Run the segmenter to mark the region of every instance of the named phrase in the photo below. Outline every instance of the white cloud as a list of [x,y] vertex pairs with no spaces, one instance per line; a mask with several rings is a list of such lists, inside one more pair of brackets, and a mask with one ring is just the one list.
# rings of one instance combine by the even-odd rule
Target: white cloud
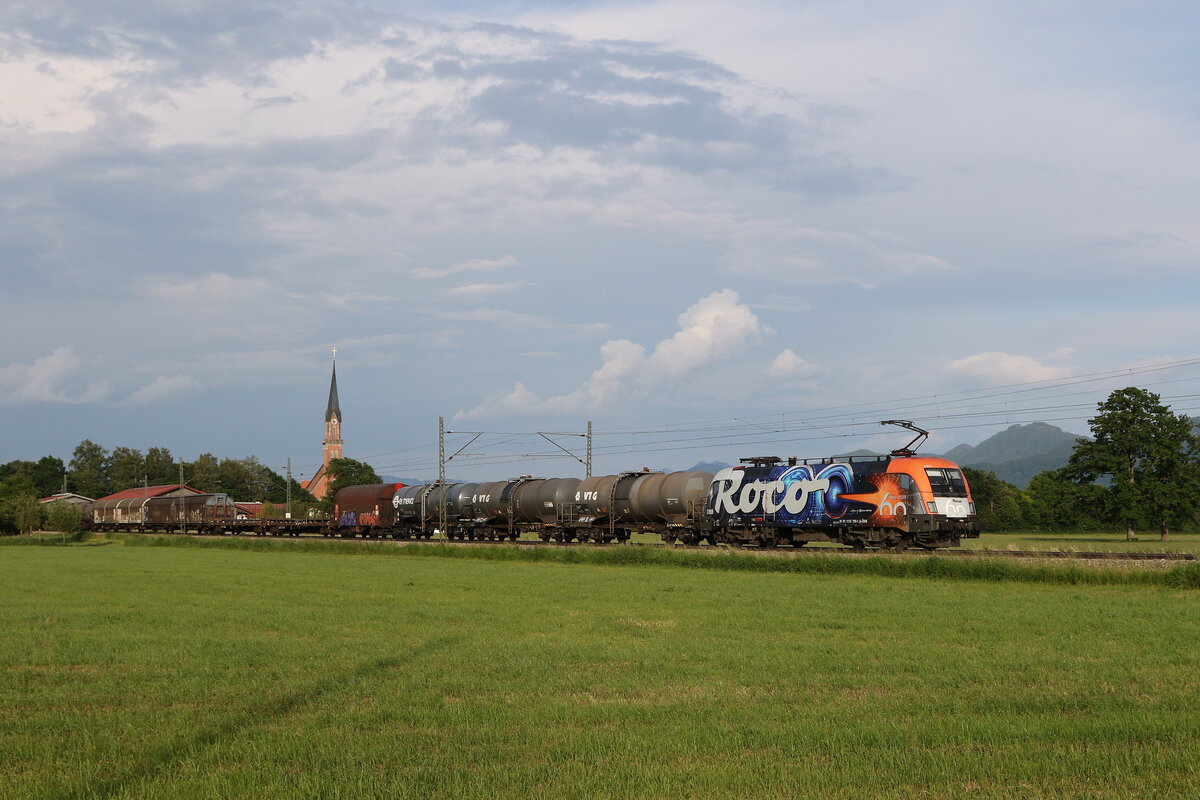
[[779,378],[798,377],[810,374],[815,369],[812,365],[789,348],[784,350],[771,362],[766,371],[769,376]]
[[426,279],[439,278],[458,273],[475,271],[482,272],[494,271],[516,266],[519,262],[515,256],[510,255],[497,259],[473,259],[456,263],[449,267],[439,269],[435,268],[415,268],[410,272],[414,277]]
[[191,280],[175,282],[160,281],[148,287],[149,294],[167,298],[174,298],[188,300],[199,298],[228,302],[247,293],[265,293],[272,289],[266,280],[254,278],[236,278],[224,273],[211,273],[205,276]]
[[146,405],[183,395],[201,389],[201,383],[191,375],[178,375],[176,376],[160,376],[151,383],[141,387],[122,401],[122,405]]
[[330,294],[325,297],[329,303],[338,308],[349,311],[361,311],[365,305],[376,303],[392,303],[395,298],[387,295],[362,291],[351,291],[346,293],[336,294]]
[[111,390],[106,382],[91,383],[79,394],[71,395],[64,385],[78,374],[83,363],[72,347],[64,346],[54,349],[50,354],[36,359],[33,364],[13,364],[0,368],[0,400],[9,403],[87,403],[102,401]]
[[985,352],[954,361],[949,366],[950,371],[963,375],[981,378],[988,385],[1003,385],[1052,380],[1073,374],[1076,370],[1072,367],[1050,365],[1031,357],[998,352]]
[[643,346],[627,339],[610,340],[600,347],[601,366],[579,387],[570,392],[542,399],[519,381],[510,391],[493,394],[473,410],[459,412],[455,419],[526,414],[563,414],[612,410],[625,401],[643,398],[667,385],[678,390],[709,365],[726,361],[743,352],[750,343],[761,337],[763,329],[750,307],[740,303],[737,291],[726,289],[699,300],[678,317],[679,330],[671,337],[658,343],[649,356]]
[[865,288],[873,288],[885,282],[927,271],[953,270],[951,263],[934,255],[914,251],[880,234],[860,234],[796,226],[789,221],[764,221],[752,224],[739,224],[726,231],[731,250],[726,259],[729,271],[741,275],[769,277],[783,284],[853,283]]
[[484,283],[464,285],[447,290],[447,294],[460,297],[467,296],[483,296],[508,292],[526,285],[525,280],[501,283]]
[[607,324],[597,323],[565,323],[546,317],[501,309],[474,309],[466,311],[452,311],[436,312],[434,316],[445,319],[488,323],[500,328],[515,330],[562,329],[581,331],[598,331],[607,328]]

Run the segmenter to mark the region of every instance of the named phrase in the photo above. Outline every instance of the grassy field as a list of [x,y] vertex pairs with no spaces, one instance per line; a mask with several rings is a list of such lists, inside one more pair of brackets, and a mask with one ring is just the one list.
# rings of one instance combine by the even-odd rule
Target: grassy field
[[1138,539],[1132,542],[1126,541],[1124,532],[1067,531],[1063,532],[1038,532],[984,533],[977,539],[963,540],[963,547],[971,549],[985,548],[996,549],[1086,551],[1109,552],[1155,552],[1200,553],[1200,532],[1173,533],[1168,542],[1160,542],[1158,534],[1139,534]]
[[364,797],[579,798],[602,797],[1196,797],[1200,792],[1200,647],[1200,592],[1193,589],[1065,585],[684,569],[667,565],[610,566],[300,552],[81,545],[0,548],[0,796],[17,798]]

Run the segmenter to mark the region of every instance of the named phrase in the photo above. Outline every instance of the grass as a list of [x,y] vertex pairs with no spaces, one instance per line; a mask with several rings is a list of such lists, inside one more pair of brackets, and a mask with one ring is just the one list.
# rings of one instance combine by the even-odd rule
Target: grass
[[298,540],[264,538],[192,537],[132,535],[117,539],[128,546],[244,550],[263,552],[305,552],[353,555],[422,557],[480,560],[540,562],[610,566],[644,565],[727,571],[854,575],[938,579],[1106,585],[1152,585],[1185,589],[1200,589],[1200,563],[1193,562],[1168,565],[1168,569],[1130,570],[1125,563],[1115,567],[1098,566],[1096,562],[1056,561],[1019,561],[996,558],[960,559],[918,554],[897,558],[886,555],[845,557],[834,550],[760,552],[725,548],[685,550],[615,546],[529,549],[509,546],[460,546],[432,543],[396,547],[379,543],[314,539]]
[[1137,541],[1126,541],[1124,532],[1070,531],[1038,532],[1020,531],[1009,533],[984,533],[977,539],[963,539],[962,548],[974,549],[1064,550],[1110,552],[1149,552],[1200,553],[1200,532],[1172,533],[1169,541],[1161,542],[1157,533],[1139,533]]
[[370,558],[333,548],[247,552],[221,548],[88,546],[7,548],[0,556],[0,796],[17,798],[318,797],[588,798],[593,797],[1194,797],[1198,793],[1200,624],[1194,591],[1142,586],[1086,586],[680,568],[668,562],[625,565],[434,557]]

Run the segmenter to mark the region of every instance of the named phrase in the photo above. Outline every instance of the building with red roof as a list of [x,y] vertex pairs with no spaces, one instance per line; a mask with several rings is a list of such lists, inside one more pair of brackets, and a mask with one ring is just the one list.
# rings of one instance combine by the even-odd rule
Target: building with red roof
[[173,484],[144,487],[137,487],[123,490],[98,499],[97,502],[110,500],[143,499],[173,496],[207,494],[202,491],[186,485]]

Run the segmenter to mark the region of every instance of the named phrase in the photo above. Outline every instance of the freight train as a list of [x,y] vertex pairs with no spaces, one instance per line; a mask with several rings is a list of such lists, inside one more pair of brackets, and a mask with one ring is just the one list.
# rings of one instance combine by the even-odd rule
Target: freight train
[[346,487],[335,494],[333,516],[327,520],[237,520],[232,502],[222,494],[96,502],[88,511],[89,528],[104,531],[193,530],[198,532],[381,537],[385,538],[514,541],[528,533],[544,541],[609,543],[627,541],[635,532],[657,535],[666,543],[774,546],[829,542],[861,549],[933,548],[958,546],[962,538],[978,537],[979,527],[969,487],[961,469],[950,460],[916,455],[910,445],[889,455],[801,460],[758,456],[717,472],[689,471],[667,473],[645,470],[584,478],[537,478],[530,476],[484,483],[437,482],[414,486],[392,483]]
[[439,534],[450,540],[515,540],[530,533],[545,541],[603,543],[628,540],[634,532],[656,534],[665,542],[798,547],[811,542],[834,542],[858,548],[958,547],[961,538],[978,536],[978,523],[967,483],[959,467],[947,459],[901,455],[812,460],[751,458],[715,474],[696,471],[666,473],[646,470],[581,479],[521,477],[505,481],[478,483],[436,483],[414,486],[387,484],[347,487],[336,494],[334,518],[325,535],[355,535],[429,539]]

